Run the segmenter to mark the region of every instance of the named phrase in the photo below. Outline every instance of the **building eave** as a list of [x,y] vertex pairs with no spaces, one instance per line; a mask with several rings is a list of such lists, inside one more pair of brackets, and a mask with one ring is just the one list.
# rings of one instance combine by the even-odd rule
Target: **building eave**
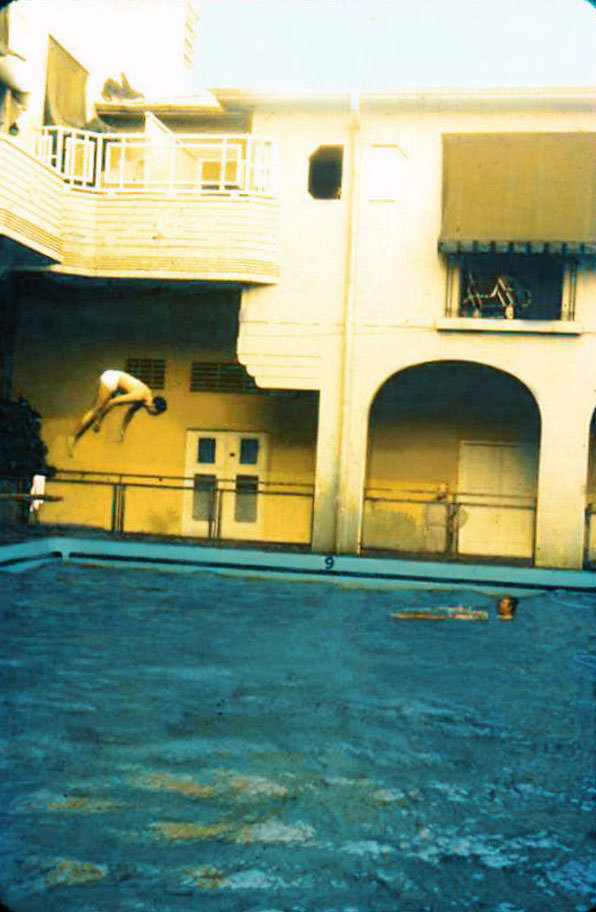
[[399,88],[374,91],[368,90],[356,93],[347,91],[334,92],[267,91],[258,89],[222,88],[211,88],[210,91],[222,107],[251,110],[291,109],[300,110],[324,110],[331,109],[339,112],[349,110],[357,94],[360,110],[424,108],[431,109],[479,108],[488,104],[503,108],[547,108],[551,110],[557,107],[596,111],[596,86],[573,87],[439,88],[435,87],[408,89]]

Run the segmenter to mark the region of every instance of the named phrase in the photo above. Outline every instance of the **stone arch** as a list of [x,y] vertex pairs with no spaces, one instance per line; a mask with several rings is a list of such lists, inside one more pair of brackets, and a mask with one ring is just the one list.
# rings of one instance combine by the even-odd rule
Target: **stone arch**
[[531,559],[534,551],[534,527],[541,426],[540,410],[534,393],[518,377],[497,367],[473,361],[444,359],[411,364],[391,375],[378,388],[370,404],[362,532],[362,549],[384,549],[438,556],[473,554],[477,556]]
[[[523,365],[516,365],[514,370],[507,364],[502,363],[499,359],[492,360],[461,356],[453,357],[441,357],[431,356],[399,365],[390,373],[385,373],[374,380],[370,390],[369,415],[370,421],[370,410],[380,391],[395,377],[428,365],[458,364],[463,367],[472,366],[489,370],[507,376],[524,388],[534,401],[539,412],[541,414],[540,394],[539,387],[531,373],[527,375]],[[594,405],[596,409],[596,400]]]

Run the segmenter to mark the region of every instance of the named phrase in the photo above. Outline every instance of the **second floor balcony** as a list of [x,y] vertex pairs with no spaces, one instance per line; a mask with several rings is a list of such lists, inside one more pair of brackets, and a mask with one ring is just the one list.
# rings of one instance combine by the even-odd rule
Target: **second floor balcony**
[[15,172],[24,175],[16,185],[29,198],[40,174],[56,175],[58,194],[50,206],[54,232],[59,224],[54,270],[77,275],[201,280],[241,283],[276,283],[279,271],[278,236],[278,205],[276,191],[276,151],[273,142],[249,135],[182,135],[156,131],[155,135],[98,133],[54,126],[41,129],[34,158],[12,145]]
[[48,126],[41,130],[37,146],[37,156],[57,172],[70,187],[110,193],[155,193],[203,195],[246,196],[274,200],[277,190],[276,148],[273,141],[251,135],[191,134],[175,134],[168,130],[151,133],[97,133],[58,126]]

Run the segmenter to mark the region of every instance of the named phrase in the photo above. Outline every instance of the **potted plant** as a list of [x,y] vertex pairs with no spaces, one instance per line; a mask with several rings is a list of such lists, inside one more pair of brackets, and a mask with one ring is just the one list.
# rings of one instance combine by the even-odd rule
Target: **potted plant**
[[27,522],[29,501],[22,496],[30,491],[33,476],[37,474],[49,477],[55,473],[55,469],[46,463],[47,448],[41,438],[41,417],[24,398],[0,398],[0,523]]

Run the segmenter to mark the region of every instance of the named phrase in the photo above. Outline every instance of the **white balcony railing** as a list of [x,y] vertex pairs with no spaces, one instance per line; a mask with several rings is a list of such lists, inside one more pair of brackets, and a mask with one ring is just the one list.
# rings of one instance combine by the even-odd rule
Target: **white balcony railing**
[[149,137],[145,134],[97,133],[60,126],[43,127],[38,138],[36,155],[53,169],[71,186],[91,190],[119,192],[183,192],[201,195],[243,195],[271,197],[276,196],[276,147],[273,141],[249,135],[225,135],[169,134]]

